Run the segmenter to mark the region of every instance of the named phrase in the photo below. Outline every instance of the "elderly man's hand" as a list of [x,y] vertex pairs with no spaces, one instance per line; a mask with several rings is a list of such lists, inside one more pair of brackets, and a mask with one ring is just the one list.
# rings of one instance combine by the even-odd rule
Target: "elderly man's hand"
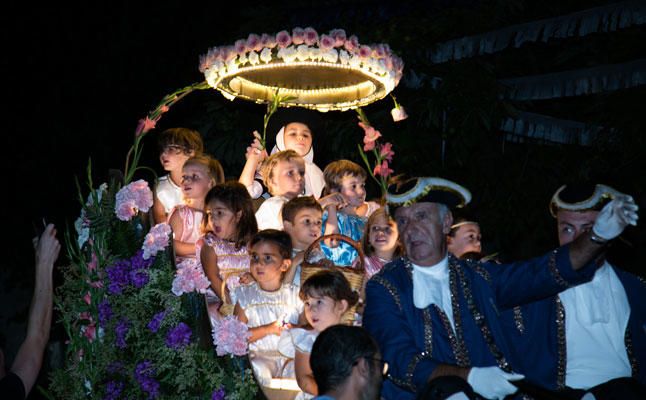
[[625,195],[619,195],[605,206],[598,215],[594,224],[592,231],[595,235],[605,240],[610,240],[619,236],[628,225],[636,225],[638,218],[638,207],[631,196]]

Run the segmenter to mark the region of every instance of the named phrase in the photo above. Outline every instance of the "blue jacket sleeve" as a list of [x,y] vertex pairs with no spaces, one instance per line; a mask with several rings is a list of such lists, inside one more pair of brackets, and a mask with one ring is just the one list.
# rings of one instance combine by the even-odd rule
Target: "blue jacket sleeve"
[[392,284],[381,276],[377,274],[368,283],[366,289],[366,305],[363,317],[363,325],[378,343],[383,357],[389,365],[389,379],[398,386],[409,391],[415,391],[420,389],[424,386],[439,363],[432,359],[428,353],[424,351],[423,344],[416,341],[414,333],[410,320],[406,318],[400,294]]
[[593,261],[576,272],[571,265],[568,246],[563,246],[545,255],[527,261],[505,264],[486,263],[481,265],[489,272],[492,286],[496,299],[496,304],[502,309],[507,309],[547,298],[578,284],[586,282],[592,278],[597,267]]

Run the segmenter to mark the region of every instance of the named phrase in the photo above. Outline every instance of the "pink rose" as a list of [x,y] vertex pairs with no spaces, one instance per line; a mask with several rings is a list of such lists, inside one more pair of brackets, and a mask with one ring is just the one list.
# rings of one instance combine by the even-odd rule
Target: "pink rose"
[[315,45],[318,42],[319,38],[318,34],[315,29],[311,27],[308,27],[304,29],[304,34],[305,36],[304,41],[306,45],[311,46]]
[[276,44],[277,42],[279,47],[284,48],[292,44],[292,38],[287,31],[281,31],[276,34]]
[[304,43],[305,37],[305,33],[303,29],[299,27],[297,27],[292,30],[292,41],[294,45],[299,45]]
[[366,58],[370,57],[372,53],[372,49],[368,46],[366,45],[362,45],[361,47],[360,45],[359,51],[358,53],[360,57],[365,59]]
[[236,58],[238,54],[236,53],[235,48],[234,46],[227,46],[223,49],[226,49],[226,51],[223,55],[223,62],[228,62]]
[[246,46],[248,50],[259,51],[262,49],[262,45],[260,36],[252,33],[248,37],[246,42]]
[[387,177],[393,173],[393,170],[389,168],[388,163],[385,159],[380,166],[379,165],[375,166],[373,173],[376,177],[380,175],[384,177]]
[[335,47],[343,47],[346,41],[346,32],[342,29],[335,29],[331,31],[330,32],[330,36],[334,38],[335,42],[334,48]]
[[328,50],[333,48],[335,44],[335,41],[331,36],[323,34],[320,39],[320,48],[323,50]]
[[380,59],[385,57],[386,56],[386,52],[383,44],[378,44],[374,46],[373,47],[373,56]]
[[262,47],[267,48],[274,48],[276,45],[276,40],[274,36],[263,33],[261,37],[261,41]]
[[242,39],[240,39],[235,42],[234,47],[235,51],[238,55],[242,55],[246,53],[247,49],[247,44],[246,40]]
[[346,41],[344,45],[347,51],[353,53],[359,48],[359,44],[358,39],[355,35],[351,35]]
[[392,109],[391,112],[392,117],[394,122],[398,122],[406,119],[408,116],[404,108],[400,106]]

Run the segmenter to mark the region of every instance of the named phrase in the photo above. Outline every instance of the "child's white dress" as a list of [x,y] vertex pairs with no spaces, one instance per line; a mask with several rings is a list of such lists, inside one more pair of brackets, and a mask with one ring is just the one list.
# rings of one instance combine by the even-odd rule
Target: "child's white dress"
[[183,196],[182,189],[170,179],[170,175],[167,175],[160,178],[155,188],[155,193],[158,200],[163,205],[166,215],[170,214],[171,210],[177,205],[183,204]]
[[[291,284],[283,284],[279,290],[272,292],[263,291],[255,282],[248,285],[238,287],[234,292],[232,302],[238,304],[243,309],[248,320],[247,325],[252,328],[276,322],[276,321],[297,324],[299,315],[303,310],[303,304],[298,295],[299,288]],[[256,378],[260,385],[268,386],[272,378],[291,378],[295,377],[293,362],[279,352],[279,336],[271,334],[264,337],[254,342],[249,344],[249,357]]]

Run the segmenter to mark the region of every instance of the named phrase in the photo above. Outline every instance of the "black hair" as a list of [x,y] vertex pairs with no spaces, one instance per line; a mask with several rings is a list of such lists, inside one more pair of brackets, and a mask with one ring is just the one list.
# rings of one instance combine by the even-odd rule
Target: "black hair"
[[267,242],[274,243],[279,249],[279,253],[283,259],[292,259],[292,246],[291,237],[284,231],[273,229],[264,229],[255,234],[252,238],[248,246],[249,249],[258,243],[263,242]]

